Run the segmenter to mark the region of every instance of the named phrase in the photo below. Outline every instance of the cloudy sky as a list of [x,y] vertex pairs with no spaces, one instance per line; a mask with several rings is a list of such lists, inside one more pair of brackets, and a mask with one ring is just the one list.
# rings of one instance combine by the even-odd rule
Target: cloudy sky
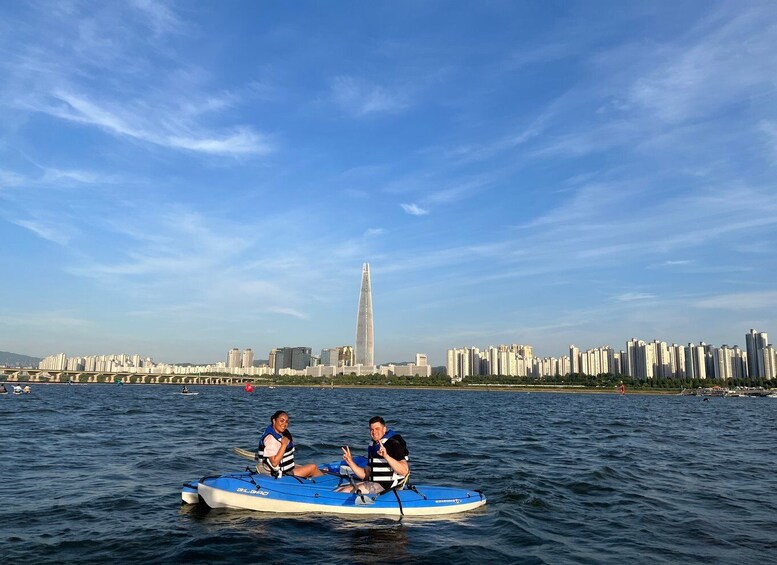
[[747,330],[777,331],[777,7],[773,2],[340,2],[74,2],[61,1],[0,3],[0,349],[28,355],[138,353],[166,362],[222,361],[230,347],[252,347],[262,359],[272,347],[303,345],[318,349],[354,342],[361,264],[371,263],[377,362],[407,360],[420,351],[441,365],[449,347],[528,342],[540,356],[561,356],[572,342],[582,348],[609,345],[621,350],[628,338],[743,345]]

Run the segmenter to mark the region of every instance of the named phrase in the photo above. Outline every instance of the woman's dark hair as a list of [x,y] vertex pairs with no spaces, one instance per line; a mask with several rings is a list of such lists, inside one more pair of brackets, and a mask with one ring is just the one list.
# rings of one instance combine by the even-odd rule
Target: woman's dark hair
[[279,415],[286,414],[288,417],[288,413],[287,412],[282,410],[277,410],[271,417],[271,423],[281,416]]

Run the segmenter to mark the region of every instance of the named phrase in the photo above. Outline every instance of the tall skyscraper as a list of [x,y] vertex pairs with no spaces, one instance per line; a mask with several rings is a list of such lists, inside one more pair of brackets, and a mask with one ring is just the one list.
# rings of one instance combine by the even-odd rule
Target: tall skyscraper
[[355,363],[367,366],[374,366],[374,348],[373,315],[369,263],[364,263],[363,267],[358,310],[357,317],[355,351]]

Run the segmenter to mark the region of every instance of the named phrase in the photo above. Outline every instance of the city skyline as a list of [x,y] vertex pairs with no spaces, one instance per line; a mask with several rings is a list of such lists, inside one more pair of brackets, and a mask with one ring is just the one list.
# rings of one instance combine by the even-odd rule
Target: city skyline
[[505,344],[491,345],[484,348],[472,347],[452,348],[447,351],[446,367],[448,375],[459,380],[471,376],[496,374],[505,376],[534,377],[575,374],[597,375],[610,374],[629,376],[642,381],[654,379],[679,379],[718,380],[752,378],[770,380],[777,377],[777,352],[768,339],[767,333],[751,329],[745,336],[747,344],[746,350],[735,346],[688,342],[687,346],[655,339],[651,343],[634,337],[627,341],[625,349],[618,350],[608,345],[583,350],[571,343],[568,356],[534,357],[532,345]]
[[[566,372],[592,374],[612,372],[644,379],[667,374],[656,375],[653,370],[665,373],[671,367],[672,376],[711,378],[740,378],[744,375],[769,378],[777,377],[777,353],[768,339],[768,333],[752,329],[744,335],[746,346],[688,341],[686,345],[659,339],[648,340],[632,337],[625,344],[625,350],[606,344],[583,348],[570,343],[565,354],[535,354],[535,346],[502,343],[487,345],[481,349],[473,343],[448,347],[443,364],[429,363],[428,354],[415,354],[415,365],[444,367],[448,371],[457,364],[450,355],[494,355],[497,350],[502,354],[509,351],[529,363],[515,365],[515,359],[506,364],[508,372],[495,374],[547,376]],[[267,363],[253,366],[254,352],[250,347],[243,350],[233,347],[226,354],[226,360],[206,364],[226,368],[269,368],[275,375],[280,367],[301,369],[306,365],[338,365],[347,367],[356,365],[353,346],[322,347],[318,356],[313,355],[313,347],[275,347],[269,352]],[[74,368],[90,358],[92,363],[118,358],[136,367],[152,365],[179,366],[174,363],[156,363],[152,358],[137,354],[116,353],[67,356],[64,352],[45,356],[41,368]],[[386,361],[375,364],[382,366],[396,363],[413,364],[412,359]],[[486,361],[484,366],[503,366],[505,361]],[[298,353],[305,358],[294,363],[293,358]],[[654,369],[648,368],[651,360],[659,368]],[[644,366],[641,370],[633,369],[639,362]],[[283,361],[279,361],[278,355],[289,356]],[[476,375],[479,369],[472,369]]]
[[360,266],[368,261],[374,282],[375,364],[411,358],[422,350],[434,366],[445,365],[447,348],[476,343],[531,343],[538,356],[558,355],[574,343],[583,349],[624,342],[634,336],[677,343],[744,344],[741,329],[777,326],[777,193],[773,189],[777,168],[777,10],[771,2],[651,4],[529,4],[505,2],[450,7],[432,2],[326,6],[311,2],[296,4],[133,2],[87,3],[6,3],[0,6],[0,249],[0,349],[41,358],[55,352],[139,351],[162,362],[212,363],[237,344],[265,354],[275,347],[305,345],[318,349],[352,343],[354,303]]

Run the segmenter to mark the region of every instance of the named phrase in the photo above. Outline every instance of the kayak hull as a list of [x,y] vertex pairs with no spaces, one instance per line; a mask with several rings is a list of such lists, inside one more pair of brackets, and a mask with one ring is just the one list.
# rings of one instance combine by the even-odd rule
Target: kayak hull
[[[342,475],[330,474],[312,479],[302,479],[291,476],[275,478],[250,472],[240,472],[220,476],[208,477],[186,483],[182,491],[182,501],[190,504],[201,502],[212,508],[230,508],[275,513],[322,513],[352,515],[375,515],[428,517],[455,514],[470,511],[486,504],[486,498],[481,492],[474,489],[433,486],[416,486],[412,488],[387,492],[380,495],[372,495],[336,492],[338,486],[349,484],[350,479]],[[341,466],[337,463],[322,465],[321,469],[335,469]]]
[[182,490],[182,501],[187,504],[196,504],[199,502],[198,487],[197,481],[192,481],[184,484]]

